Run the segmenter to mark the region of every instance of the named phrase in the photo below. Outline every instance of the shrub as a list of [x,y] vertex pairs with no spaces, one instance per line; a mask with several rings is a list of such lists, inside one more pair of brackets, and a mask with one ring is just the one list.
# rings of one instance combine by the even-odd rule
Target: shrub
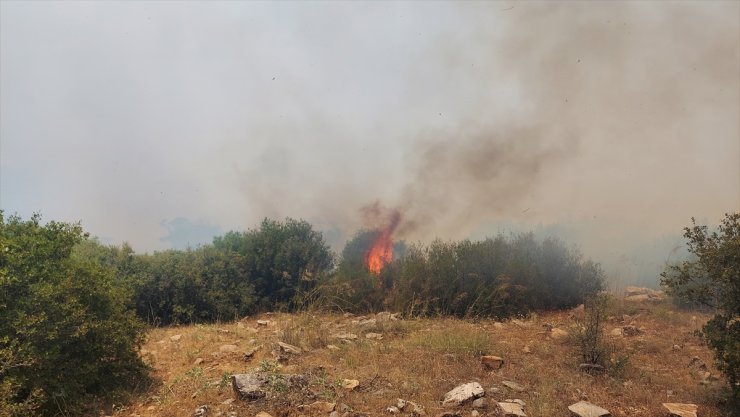
[[740,402],[740,213],[726,214],[717,230],[710,233],[706,226],[698,226],[692,217],[692,226],[684,229],[684,236],[687,240],[688,250],[693,257],[677,265],[668,266],[662,274],[661,284],[666,287],[669,294],[688,301],[701,304],[715,310],[715,315],[703,328],[703,335],[714,351],[718,368],[724,372],[730,382],[735,400]]
[[112,271],[93,262],[82,260],[72,256],[73,247],[87,238],[79,225],[53,222],[41,226],[39,216],[35,215],[27,222],[14,215],[6,220],[0,211],[0,391],[0,414],[12,416],[47,415],[78,413],[90,398],[97,395],[112,395],[143,380],[148,370],[138,356],[144,328],[128,305],[130,295],[125,288],[115,284]]
[[574,333],[574,338],[579,348],[580,357],[583,364],[596,366],[603,370],[608,365],[610,358],[610,350],[604,341],[603,326],[606,319],[606,310],[608,298],[604,295],[597,295],[588,299],[584,304],[584,315],[583,319],[578,321]]

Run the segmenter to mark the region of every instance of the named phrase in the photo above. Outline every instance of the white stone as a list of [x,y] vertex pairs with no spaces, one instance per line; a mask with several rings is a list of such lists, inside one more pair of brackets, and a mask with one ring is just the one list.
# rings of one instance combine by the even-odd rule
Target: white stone
[[606,417],[611,416],[610,412],[607,410],[585,401],[581,401],[571,405],[567,408],[571,411],[571,413],[579,417]]
[[444,406],[456,406],[462,404],[467,401],[483,396],[485,392],[482,386],[477,382],[473,382],[469,383],[463,384],[445,394],[442,404]]

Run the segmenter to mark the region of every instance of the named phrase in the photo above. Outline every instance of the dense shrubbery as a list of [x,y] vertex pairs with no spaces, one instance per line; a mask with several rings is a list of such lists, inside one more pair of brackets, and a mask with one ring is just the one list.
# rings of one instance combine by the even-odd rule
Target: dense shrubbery
[[714,350],[718,368],[724,372],[732,387],[735,400],[740,402],[740,213],[726,214],[717,231],[710,232],[706,226],[698,226],[692,218],[692,226],[684,229],[689,252],[694,257],[677,265],[669,266],[662,275],[662,284],[667,287],[669,294],[692,303],[698,303],[715,310],[716,314],[703,328],[704,335],[709,344]]
[[4,219],[0,211],[0,416],[53,415],[75,413],[94,395],[110,394],[141,381],[146,374],[146,368],[138,356],[138,349],[142,340],[144,327],[129,307],[130,293],[116,283],[112,270],[101,263],[72,256],[72,249],[86,239],[79,225],[52,222],[42,226],[37,215],[27,222],[14,216]]
[[301,293],[311,290],[317,284],[319,275],[328,271],[332,263],[331,253],[321,234],[313,230],[308,222],[288,219],[284,222],[264,220],[259,229],[242,232],[230,232],[223,236],[215,238],[213,244],[183,251],[173,250],[132,257],[130,265],[124,263],[125,274],[133,291],[138,314],[151,323],[175,323],[231,320],[249,313],[271,309],[291,309]]
[[538,243],[530,233],[508,237],[502,236],[478,242],[465,241],[449,242],[435,241],[430,246],[414,245],[375,276],[367,271],[357,249],[367,247],[365,241],[372,238],[371,232],[360,232],[345,248],[335,274],[325,287],[326,296],[343,309],[375,310],[387,308],[413,315],[495,316],[503,317],[525,313],[534,309],[555,309],[575,306],[603,288],[603,274],[598,265],[583,259],[578,252],[567,248],[562,242],[550,238]]

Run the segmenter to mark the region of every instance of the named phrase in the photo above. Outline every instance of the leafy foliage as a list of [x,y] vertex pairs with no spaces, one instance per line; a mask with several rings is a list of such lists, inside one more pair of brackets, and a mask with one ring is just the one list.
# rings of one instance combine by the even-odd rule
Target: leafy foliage
[[695,258],[668,267],[662,275],[662,283],[671,295],[715,309],[716,315],[703,327],[703,333],[709,344],[715,351],[715,356],[718,366],[726,375],[733,389],[735,399],[740,398],[740,213],[726,214],[717,230],[710,232],[707,226],[697,225],[692,217],[692,226],[684,229],[684,236],[687,240],[688,250]]
[[501,317],[522,314],[534,309],[553,309],[571,307],[581,303],[587,296],[597,293],[603,286],[603,274],[598,265],[582,259],[579,253],[566,247],[562,242],[551,238],[538,243],[532,234],[523,234],[510,237],[501,236],[478,242],[465,241],[451,242],[436,241],[428,246],[416,245],[402,249],[404,254],[385,267],[378,276],[369,272],[362,261],[364,252],[373,238],[369,231],[357,235],[345,248],[335,275],[325,288],[328,295],[344,301],[342,308],[369,311],[388,307],[414,315],[496,316]]
[[38,215],[25,222],[15,215],[5,220],[0,211],[0,393],[0,414],[9,416],[52,415],[77,412],[92,395],[110,394],[140,381],[145,377],[147,369],[138,356],[144,328],[128,305],[130,294],[122,287],[115,284],[112,270],[97,263],[72,256],[73,247],[85,241],[86,236],[79,225],[51,222],[42,226]]
[[277,308],[292,309],[299,295],[315,286],[318,277],[332,266],[332,255],[321,234],[313,230],[310,224],[301,220],[288,219],[284,222],[265,219],[259,229],[243,232],[230,232],[214,239],[213,244],[183,251],[171,250],[133,257],[133,265],[125,268],[129,276],[128,280],[134,291],[138,314],[149,322],[162,324],[229,320],[257,311]]

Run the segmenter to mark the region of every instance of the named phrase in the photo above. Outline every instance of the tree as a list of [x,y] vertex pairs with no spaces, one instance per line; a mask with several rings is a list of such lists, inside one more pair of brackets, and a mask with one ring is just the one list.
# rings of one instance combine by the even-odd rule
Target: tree
[[146,380],[147,368],[137,355],[144,336],[144,327],[129,307],[130,294],[124,287],[117,285],[111,270],[91,261],[72,256],[73,248],[88,237],[78,224],[51,222],[41,226],[40,216],[36,215],[26,222],[14,215],[5,220],[0,210],[0,394],[0,414],[13,416],[77,414],[92,396],[105,396]]
[[661,282],[671,295],[712,308],[717,313],[703,328],[703,335],[714,350],[718,368],[724,372],[730,382],[736,401],[740,396],[740,213],[726,214],[717,230],[710,232],[707,226],[698,225],[692,217],[692,226],[684,228],[684,236],[687,240],[688,251],[694,257],[677,265],[668,266],[662,274]]

